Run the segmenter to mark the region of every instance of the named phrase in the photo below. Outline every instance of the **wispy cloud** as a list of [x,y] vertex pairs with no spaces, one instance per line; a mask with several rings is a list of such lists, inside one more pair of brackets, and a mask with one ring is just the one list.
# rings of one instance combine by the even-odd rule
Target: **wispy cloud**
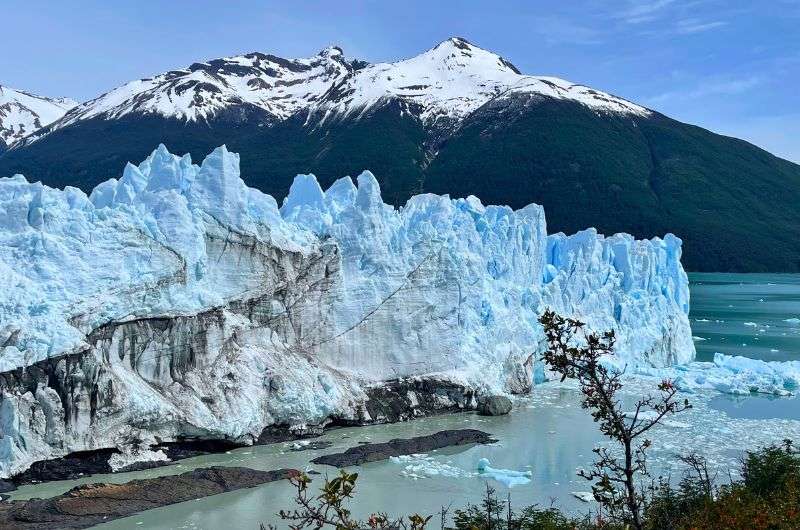
[[691,34],[703,32],[726,26],[729,24],[725,21],[704,21],[697,19],[684,19],[677,22],[675,29],[676,32],[680,34]]
[[675,2],[675,0],[629,0],[630,7],[618,14],[618,17],[630,24],[639,24],[655,20],[660,14],[665,9]]
[[602,32],[592,27],[574,22],[571,18],[556,16],[540,16],[532,19],[531,24],[532,30],[543,38],[548,45],[567,44],[598,44],[602,42]]
[[651,106],[669,102],[690,100],[719,95],[735,95],[744,93],[756,87],[761,84],[763,80],[761,77],[755,76],[751,77],[739,79],[720,80],[716,79],[703,81],[690,90],[683,90],[669,91],[646,99],[646,103]]

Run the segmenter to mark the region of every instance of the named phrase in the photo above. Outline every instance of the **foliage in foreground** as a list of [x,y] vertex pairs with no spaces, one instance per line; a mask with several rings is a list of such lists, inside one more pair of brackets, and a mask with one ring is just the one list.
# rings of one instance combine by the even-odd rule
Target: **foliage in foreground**
[[560,375],[562,380],[569,378],[577,381],[583,397],[581,403],[582,407],[589,410],[601,433],[618,445],[622,453],[621,458],[604,446],[593,449],[598,458],[589,471],[581,470],[578,474],[592,483],[593,494],[611,522],[630,526],[636,530],[643,530],[642,514],[647,500],[643,492],[642,483],[649,475],[647,467],[647,452],[652,443],[646,436],[649,431],[668,417],[691,408],[687,400],[681,402],[676,399],[677,389],[670,381],[664,380],[658,386],[659,395],[645,395],[634,403],[632,412],[625,412],[618,394],[622,387],[622,373],[606,366],[603,361],[614,354],[615,336],[613,330],[600,335],[587,332],[584,322],[562,317],[547,309],[540,319],[549,346],[542,357],[549,368]]
[[[642,526],[647,530],[790,530],[800,528],[800,457],[790,441],[785,441],[782,446],[771,446],[747,453],[738,472],[742,477],[721,486],[715,486],[704,459],[695,455],[682,457],[688,469],[677,483],[663,477],[649,486],[642,516]],[[566,514],[555,507],[529,506],[515,510],[509,497],[501,500],[489,486],[484,499],[479,505],[472,504],[453,510],[452,516],[445,510],[433,516],[412,515],[406,518],[390,519],[385,513],[375,513],[364,521],[354,519],[346,503],[354,497],[357,475],[342,471],[338,477],[326,481],[318,496],[309,496],[310,477],[302,475],[294,479],[296,508],[292,510],[282,510],[279,515],[293,529],[311,529],[334,528],[338,530],[377,529],[399,529],[418,530],[438,528],[445,530],[625,530],[630,528],[629,523],[611,521],[598,515],[578,517]]]

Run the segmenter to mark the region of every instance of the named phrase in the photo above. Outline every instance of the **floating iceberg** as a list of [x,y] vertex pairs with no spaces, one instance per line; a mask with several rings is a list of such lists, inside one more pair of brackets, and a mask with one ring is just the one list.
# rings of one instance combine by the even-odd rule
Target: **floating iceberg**
[[765,361],[739,356],[733,356],[715,352],[713,362],[695,362],[658,369],[639,367],[632,372],[636,374],[671,378],[679,390],[687,392],[694,392],[702,390],[712,390],[729,394],[742,395],[761,393],[786,396],[796,393],[800,388],[800,361]]
[[532,472],[528,470],[524,471],[519,471],[494,468],[490,466],[490,461],[485,458],[481,458],[477,463],[478,476],[492,479],[510,488],[517,485],[524,485],[530,483],[532,476]]
[[587,491],[574,491],[570,493],[576,498],[582,501],[587,503],[596,501],[595,500],[593,492]]
[[462,478],[475,476],[476,474],[462,469],[454,465],[450,462],[443,463],[433,457],[426,454],[412,454],[389,457],[391,462],[404,466],[401,475],[417,480],[418,479],[440,476],[451,478]]
[[[0,426],[0,477],[19,472],[32,462],[76,451],[144,444],[190,437],[253,443],[268,425],[298,430],[320,428],[333,419],[357,422],[382,421],[381,410],[364,406],[371,388],[385,380],[400,378],[436,378],[468,390],[453,407],[468,404],[472,391],[526,392],[545,372],[537,358],[544,342],[538,316],[545,307],[585,320],[591,329],[617,331],[619,361],[649,368],[690,362],[695,352],[688,320],[688,280],[680,263],[681,241],[673,235],[642,241],[621,233],[607,238],[590,229],[571,235],[547,235],[543,208],[534,204],[522,209],[484,205],[476,198],[457,199],[429,194],[414,196],[400,209],[383,203],[376,177],[365,171],[354,182],[347,176],[323,191],[313,175],[298,175],[281,207],[275,199],[245,185],[239,174],[239,157],[221,146],[198,166],[160,146],[144,162],[126,165],[122,177],[99,184],[89,196],[75,188],[53,189],[20,176],[0,179],[0,374]],[[401,398],[413,409],[420,397],[410,392]]]

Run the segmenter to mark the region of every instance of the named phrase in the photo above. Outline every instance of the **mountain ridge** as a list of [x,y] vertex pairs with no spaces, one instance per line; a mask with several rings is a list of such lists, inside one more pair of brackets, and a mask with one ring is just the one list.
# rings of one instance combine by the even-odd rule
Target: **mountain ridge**
[[0,153],[4,147],[10,147],[25,137],[59,119],[74,106],[78,105],[77,101],[64,97],[54,98],[36,95],[29,92],[0,85]]
[[498,55],[471,44],[465,38],[453,37],[414,57],[396,62],[371,64],[357,59],[347,60],[340,46],[329,46],[310,58],[285,59],[269,54],[257,52],[194,63],[187,67],[130,82],[78,105],[50,127],[27,136],[23,143],[28,144],[58,129],[92,118],[118,119],[129,114],[156,114],[189,122],[214,118],[217,112],[238,105],[252,105],[264,111],[272,120],[281,121],[300,111],[326,118],[332,113],[349,114],[379,104],[383,98],[396,97],[423,108],[421,118],[429,124],[439,118],[462,119],[488,100],[505,92],[535,92],[557,97],[570,97],[590,106],[610,110],[645,113],[650,111],[615,96],[557,78],[523,75],[512,63]]
[[161,142],[172,150],[200,157],[222,143],[243,154],[243,174],[248,184],[277,197],[284,197],[295,174],[314,173],[326,187],[336,178],[368,169],[380,176],[384,196],[394,205],[401,205],[413,194],[431,192],[461,197],[472,194],[495,203],[520,207],[533,201],[547,208],[553,231],[572,232],[591,225],[606,233],[629,232],[642,239],[671,231],[685,239],[684,260],[690,270],[800,272],[800,166],[778,158],[750,144],[683,123],[608,93],[556,78],[524,75],[506,59],[460,38],[451,38],[408,60],[372,64],[346,58],[340,47],[330,47],[307,59],[285,59],[257,52],[204,62],[128,84],[74,108],[62,118],[0,154],[0,176],[19,172],[57,187],[76,186],[88,191],[101,181],[118,175],[125,162],[142,158]]

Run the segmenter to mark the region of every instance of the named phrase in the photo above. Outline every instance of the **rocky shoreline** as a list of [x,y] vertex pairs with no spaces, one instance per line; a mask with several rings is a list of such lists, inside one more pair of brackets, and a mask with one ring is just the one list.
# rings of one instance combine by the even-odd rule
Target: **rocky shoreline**
[[299,472],[290,468],[271,471],[261,471],[248,468],[216,466],[192,470],[183,474],[136,480],[123,484],[110,484],[102,483],[81,485],[53,498],[9,502],[0,504],[0,530],[49,530],[55,528],[70,530],[87,528],[102,523],[129,516],[142,511],[241,489],[254,487],[270,482],[286,479]]
[[387,442],[365,444],[350,448],[343,452],[320,456],[312,460],[312,463],[335,466],[339,468],[359,465],[370,462],[385,460],[391,457],[419,453],[425,453],[440,448],[473,444],[487,444],[497,442],[488,433],[474,429],[462,429],[458,430],[444,430],[430,435],[404,439],[394,439]]
[[[260,471],[249,468],[212,466],[207,468],[200,468],[180,474],[135,480],[122,484],[95,483],[77,486],[62,494],[51,498],[13,501],[0,504],[0,529],[43,530],[54,528],[81,529],[160,507],[245,488],[251,488],[266,483],[289,478],[299,472],[293,469],[283,469],[272,471]],[[447,447],[496,442],[488,433],[475,429],[441,430],[430,435],[358,445],[343,452],[325,455],[312,459],[313,463],[341,467],[354,466],[387,459],[394,456],[425,452]]]

